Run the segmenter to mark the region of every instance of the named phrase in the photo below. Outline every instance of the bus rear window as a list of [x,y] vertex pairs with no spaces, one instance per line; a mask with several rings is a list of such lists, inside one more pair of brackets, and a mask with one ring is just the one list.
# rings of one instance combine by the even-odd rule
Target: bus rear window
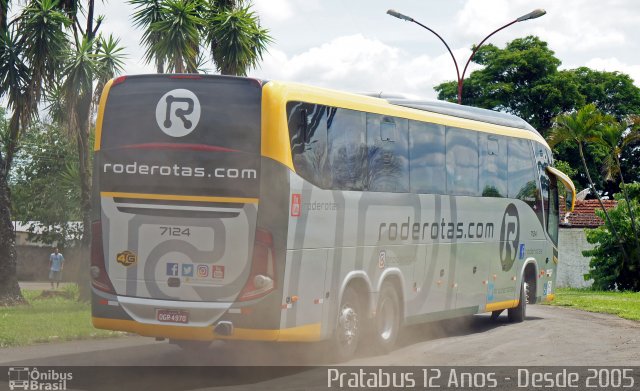
[[160,145],[172,143],[215,146],[221,148],[259,154],[261,87],[257,80],[240,78],[213,76],[206,76],[196,79],[171,78],[163,75],[128,76],[124,82],[112,86],[106,105],[102,129],[101,150],[129,146]]

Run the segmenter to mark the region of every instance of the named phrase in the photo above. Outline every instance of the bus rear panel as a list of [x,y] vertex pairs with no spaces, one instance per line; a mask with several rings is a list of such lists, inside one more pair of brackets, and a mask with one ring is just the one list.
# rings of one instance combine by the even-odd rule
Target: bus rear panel
[[[273,234],[269,228],[258,226],[261,172],[261,81],[227,77],[150,75],[117,78],[110,83],[103,94],[96,136],[93,237],[91,274],[93,279],[93,321],[97,327],[179,339],[214,339],[212,328],[222,325],[218,330],[221,337],[231,334],[233,327],[243,324],[229,319],[244,305],[257,303],[276,288],[276,254]],[[268,317],[252,317],[250,328],[277,329],[277,321]],[[265,305],[279,309],[280,300],[269,299]]]

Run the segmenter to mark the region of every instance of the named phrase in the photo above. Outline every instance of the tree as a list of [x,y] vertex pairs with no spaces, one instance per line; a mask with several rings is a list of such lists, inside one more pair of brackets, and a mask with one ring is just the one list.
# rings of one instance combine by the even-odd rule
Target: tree
[[[636,87],[628,75],[617,72],[595,71],[583,66],[572,70],[558,70],[561,62],[545,42],[534,36],[512,40],[502,50],[490,44],[480,48],[472,60],[485,68],[473,72],[465,81],[463,89],[463,104],[508,112],[526,120],[544,135],[552,127],[554,117],[564,112],[575,110],[589,103],[593,103],[603,113],[612,115],[619,120],[631,113],[640,112],[640,88]],[[440,99],[455,102],[457,98],[457,82],[449,81],[434,87]]]
[[[545,130],[550,128],[554,117],[559,114],[584,103],[572,76],[558,73],[558,68],[561,62],[548,47],[547,43],[533,36],[511,40],[503,50],[491,44],[480,48],[472,60],[485,68],[475,71],[466,79],[463,88],[463,104],[512,113],[524,119],[544,134]],[[456,101],[457,89],[457,82],[453,81],[440,84],[434,88],[438,93],[438,99]]]
[[612,223],[607,210],[604,205],[601,197],[594,184],[588,169],[584,153],[583,144],[595,135],[597,131],[603,130],[603,126],[610,125],[612,118],[603,115],[593,104],[589,104],[575,112],[567,114],[560,115],[555,119],[554,124],[547,138],[548,143],[553,147],[558,144],[568,142],[574,143],[577,145],[584,171],[589,183],[589,188],[593,194],[597,197],[608,227],[616,238],[620,246],[624,260],[628,257],[616,228]]
[[77,226],[67,223],[80,220],[80,195],[78,183],[78,171],[77,156],[73,143],[69,142],[64,132],[59,126],[48,124],[38,121],[25,134],[21,142],[21,149],[17,155],[12,172],[11,189],[14,220],[30,223],[29,230],[33,232],[38,229],[39,234],[31,239],[64,248],[72,241],[78,241],[82,236]]
[[142,44],[146,47],[145,60],[149,63],[154,61],[158,72],[199,73],[205,60],[200,47],[207,47],[217,70],[222,74],[237,75],[245,75],[250,68],[257,65],[271,40],[266,29],[260,28],[259,19],[243,1],[225,0],[128,0],[137,7],[133,17],[136,26],[144,29]]
[[15,237],[12,229],[10,207],[11,203],[8,182],[9,175],[15,154],[18,148],[22,130],[26,129],[29,123],[37,114],[38,105],[41,101],[43,90],[52,85],[57,79],[61,56],[66,41],[63,29],[70,24],[70,20],[57,9],[57,2],[52,0],[34,0],[27,5],[13,22],[6,23],[7,1],[3,1],[0,7],[0,60],[0,97],[6,96],[12,115],[0,149],[0,248],[0,304],[10,304],[23,301],[16,278],[16,268]]
[[182,0],[165,0],[160,7],[161,18],[149,26],[152,34],[161,38],[152,44],[150,49],[158,59],[167,59],[167,71],[178,73],[185,73],[188,69],[193,73],[197,67],[199,50],[200,34],[204,22],[198,14],[198,2]]
[[638,231],[635,217],[621,168],[620,156],[623,150],[633,143],[640,141],[640,132],[637,127],[640,126],[640,117],[634,116],[629,118],[628,124],[626,121],[622,123],[617,122],[613,122],[599,129],[591,136],[587,140],[600,146],[607,152],[607,156],[604,162],[605,176],[606,180],[612,180],[618,175],[620,179],[622,192],[629,210],[628,210],[631,223],[631,227],[635,240],[635,244],[638,254],[640,254],[640,241],[638,238]]
[[[78,176],[80,191],[80,202],[83,233],[81,243],[81,260],[88,260],[91,237],[91,168],[92,148],[90,140],[93,127],[91,121],[93,104],[98,100],[93,98],[102,91],[94,89],[94,83],[100,88],[122,68],[122,48],[118,47],[118,41],[111,36],[107,39],[95,35],[99,26],[100,17],[95,28],[87,15],[87,22],[86,28],[79,33],[74,29],[75,44],[74,49],[68,53],[65,66],[62,71],[63,80],[56,93],[61,100],[57,101],[53,106],[59,106],[54,111],[68,130],[69,137],[75,141],[78,158]],[[80,280],[79,291],[81,300],[89,300],[89,285]],[[80,278],[88,278],[88,262],[82,262]],[[89,6],[93,8],[93,0],[89,0]],[[75,24],[79,25],[76,14]],[[91,10],[88,15],[92,15]]]
[[[545,136],[553,124],[553,119],[560,114],[577,110],[586,104],[593,103],[599,110],[620,120],[629,114],[640,113],[640,90],[629,76],[621,73],[596,71],[585,67],[569,70],[557,70],[561,63],[545,42],[536,37],[531,36],[512,40],[502,49],[489,45],[481,47],[472,60],[485,68],[473,72],[465,82],[463,90],[463,103],[469,105],[512,113],[526,120]],[[599,171],[606,157],[602,149],[586,144],[585,148],[591,159],[586,162],[594,184],[612,193],[618,190],[616,182],[606,182]],[[624,176],[640,181],[640,150],[627,149],[621,159]],[[578,167],[581,163],[576,144],[561,144],[554,149],[556,157]],[[439,99],[456,102],[457,83],[452,81],[443,83],[435,87]],[[578,177],[579,186],[590,186],[584,174]]]
[[[591,250],[583,251],[583,255],[591,257],[589,273],[585,274],[585,279],[594,279],[593,288],[600,290],[625,290],[640,291],[640,256],[637,247],[631,245],[634,241],[628,211],[633,210],[636,215],[640,212],[639,202],[635,199],[631,199],[631,205],[627,205],[627,201],[618,193],[615,198],[618,202],[617,206],[609,211],[611,226],[617,227],[616,231],[621,233],[623,242],[604,226],[587,231],[587,241],[596,246]],[[599,210],[595,212],[602,218],[604,214]],[[640,189],[639,184],[635,183],[636,189]]]
[[251,11],[249,6],[241,6],[237,8],[232,4],[218,4],[210,3],[206,27],[207,39],[211,54],[219,72],[224,75],[232,75],[245,76],[248,70],[257,66],[268,44],[272,41],[267,30],[260,27],[258,17]]

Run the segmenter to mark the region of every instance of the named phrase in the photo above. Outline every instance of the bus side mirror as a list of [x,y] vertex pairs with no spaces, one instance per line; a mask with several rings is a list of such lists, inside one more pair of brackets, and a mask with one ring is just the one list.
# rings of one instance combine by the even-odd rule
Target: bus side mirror
[[573,193],[565,186],[566,193],[565,194],[566,210],[570,212],[573,211],[573,207],[574,203]]
[[559,170],[551,166],[547,166],[546,169],[549,174],[555,177],[564,185],[566,192],[565,196],[566,206],[566,212],[573,212],[575,203],[576,193],[575,187],[573,183],[569,177],[565,174]]

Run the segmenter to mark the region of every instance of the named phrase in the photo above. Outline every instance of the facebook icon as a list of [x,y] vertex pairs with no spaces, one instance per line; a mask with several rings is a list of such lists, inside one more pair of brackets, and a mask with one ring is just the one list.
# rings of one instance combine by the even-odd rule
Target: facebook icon
[[178,276],[178,272],[179,268],[177,263],[167,263],[166,268],[166,274],[169,276]]

